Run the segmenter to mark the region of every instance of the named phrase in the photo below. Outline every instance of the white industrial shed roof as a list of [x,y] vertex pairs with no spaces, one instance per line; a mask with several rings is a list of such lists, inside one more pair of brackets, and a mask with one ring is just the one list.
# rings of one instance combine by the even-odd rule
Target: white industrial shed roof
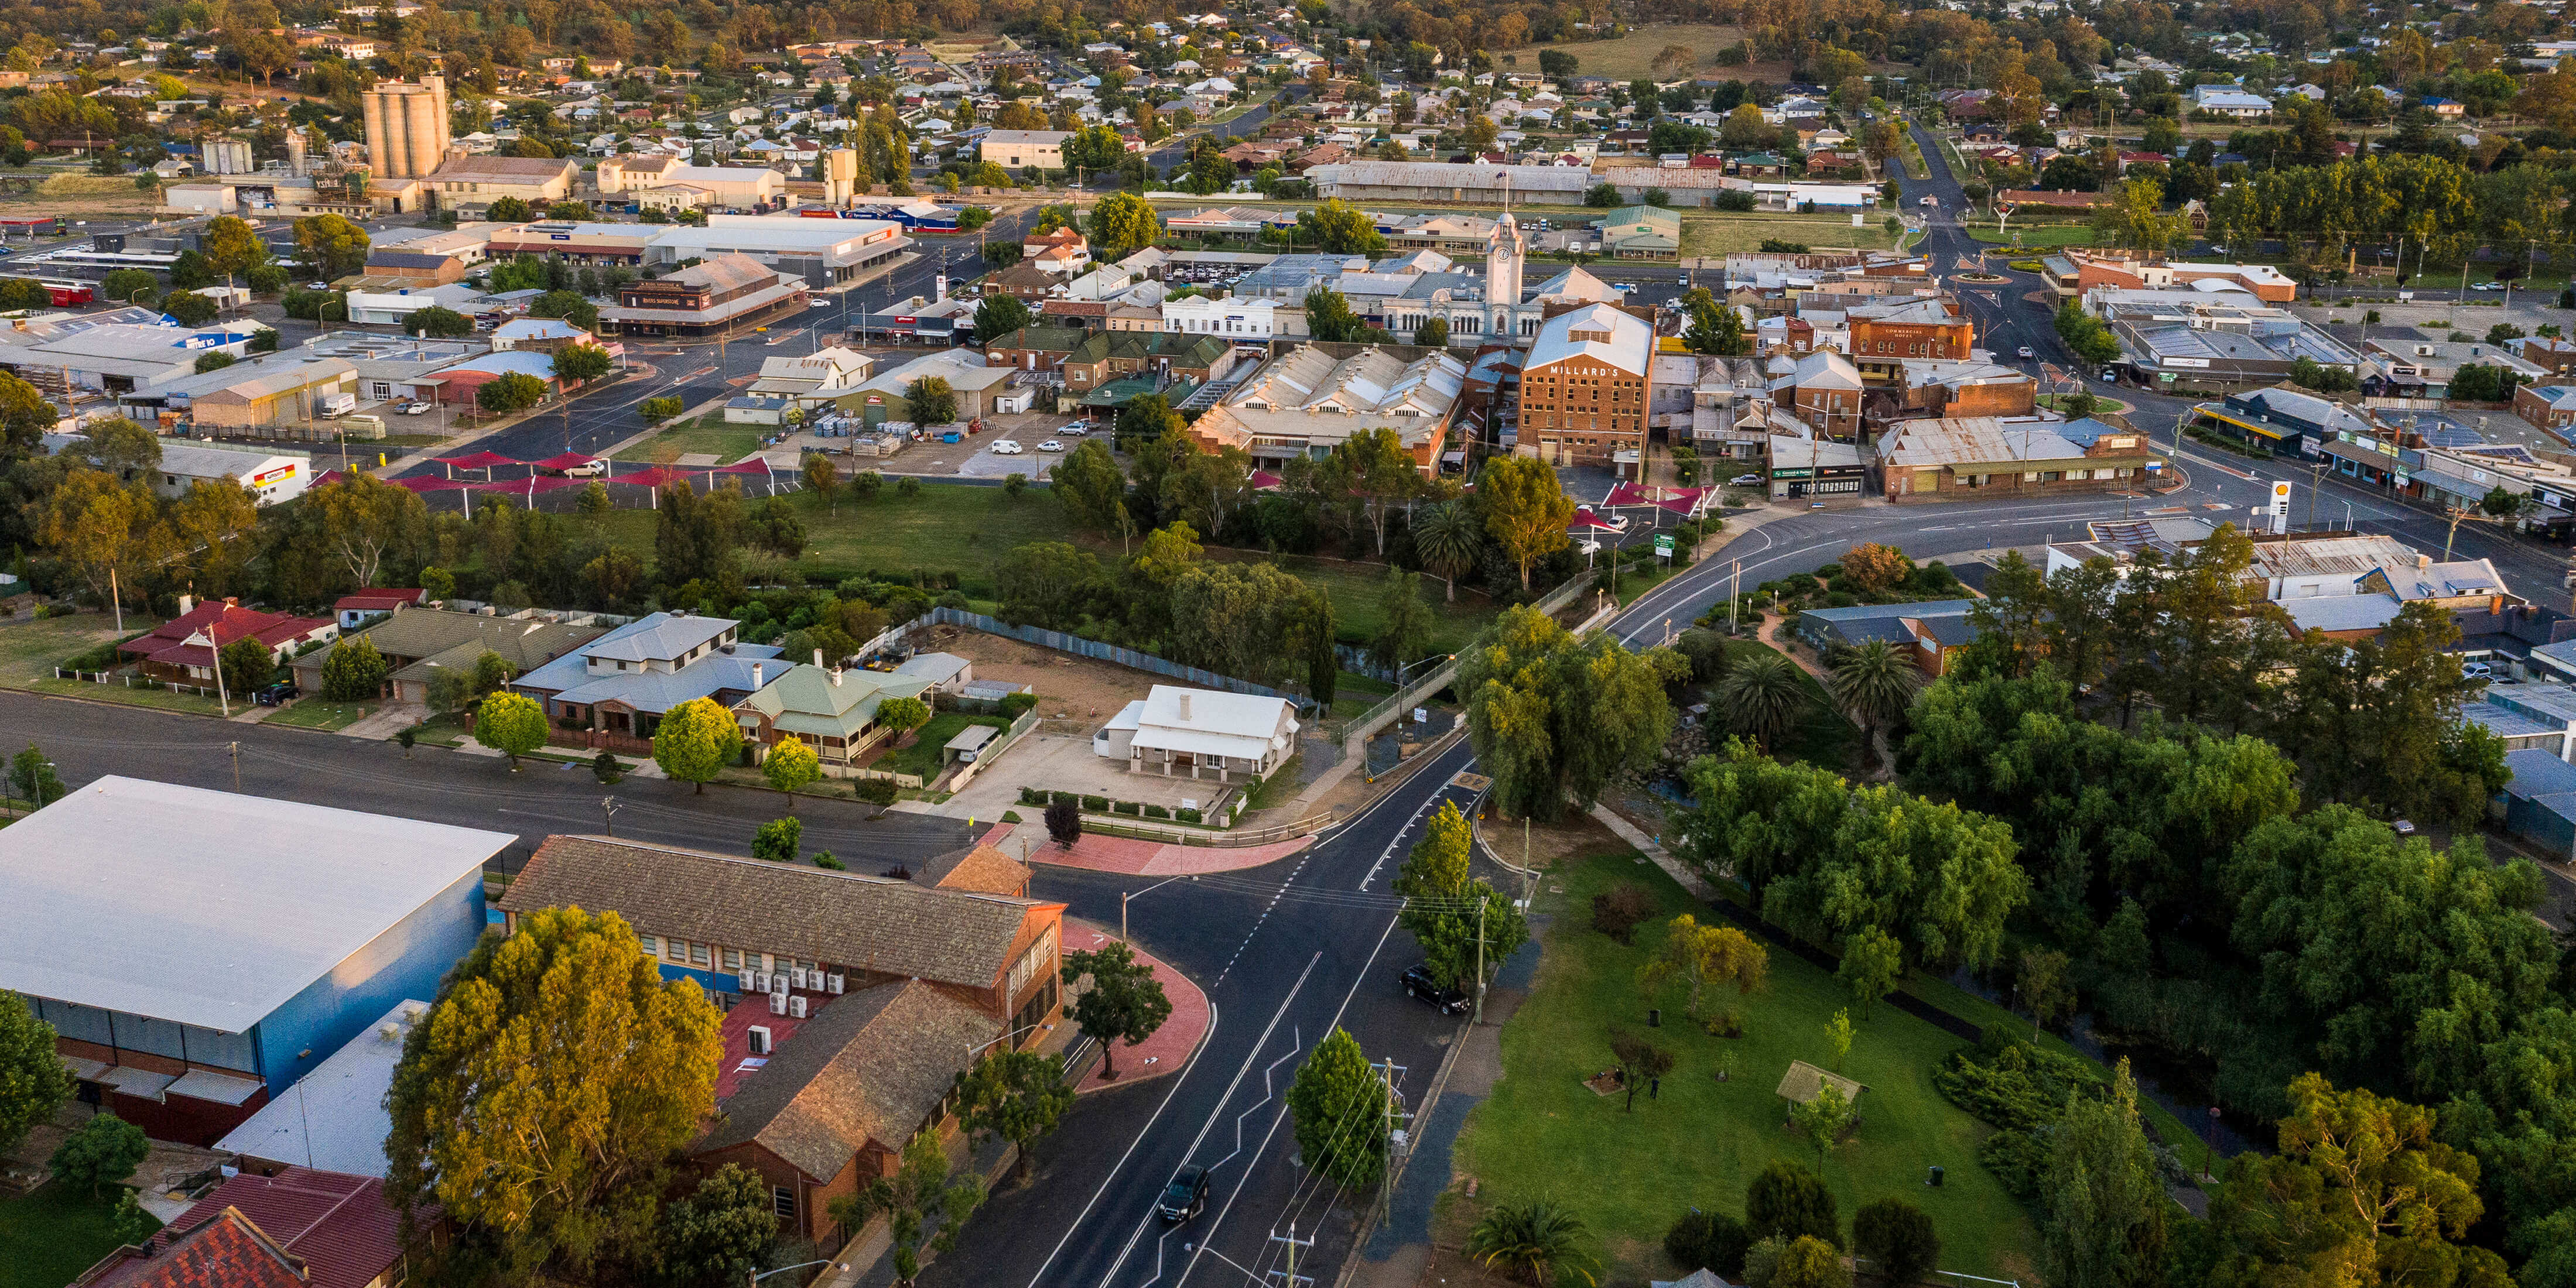
[[0,832],[0,987],[37,997],[241,1034],[513,841],[513,835],[110,775],[93,781]]

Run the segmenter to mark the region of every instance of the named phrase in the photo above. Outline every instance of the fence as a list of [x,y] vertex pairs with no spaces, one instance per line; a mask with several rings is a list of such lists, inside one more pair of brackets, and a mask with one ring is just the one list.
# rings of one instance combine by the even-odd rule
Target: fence
[[943,790],[953,793],[962,789],[1020,739],[1036,727],[1039,721],[1038,713],[1033,709],[1022,713],[990,744],[978,750],[976,760],[959,767],[953,778],[943,784]]
[[1137,650],[1111,645],[1062,632],[1027,626],[1013,626],[986,615],[943,607],[933,609],[925,619],[1016,639],[1024,643],[1138,669],[1184,681],[1200,687],[1263,697],[1286,698],[1290,696],[1271,688],[1197,668],[1185,666]]
[[[1449,685],[1458,670],[1458,660],[1454,656],[1407,688],[1389,696],[1344,728],[1345,755],[1361,754],[1368,738],[1398,716]],[[1543,613],[1554,614],[1572,603],[1592,585],[1591,577],[1584,575],[1569,579],[1533,603],[1532,607]]]
[[[188,684],[113,672],[87,672],[55,666],[53,678],[104,685],[116,679],[129,689],[138,687],[136,679],[141,678],[140,687],[149,690],[166,690],[189,693],[208,698],[219,698],[223,696],[216,686]],[[232,699],[247,702],[251,700],[247,691],[231,692]]]

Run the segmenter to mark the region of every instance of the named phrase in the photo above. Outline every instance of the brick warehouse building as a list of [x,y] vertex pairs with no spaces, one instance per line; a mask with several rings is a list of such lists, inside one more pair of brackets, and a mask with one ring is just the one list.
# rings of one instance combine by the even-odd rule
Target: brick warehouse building
[[1642,454],[1651,389],[1651,359],[1655,341],[1650,324],[1609,304],[1589,304],[1546,319],[1540,326],[1522,374],[1518,454],[1537,456],[1551,464],[1615,464],[1623,453]]

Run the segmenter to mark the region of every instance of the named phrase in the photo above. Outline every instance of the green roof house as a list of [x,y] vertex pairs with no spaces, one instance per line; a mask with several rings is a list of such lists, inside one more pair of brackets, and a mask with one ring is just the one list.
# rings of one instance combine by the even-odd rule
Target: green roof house
[[1658,207],[1639,205],[1614,210],[1592,224],[1601,236],[1604,251],[1614,258],[1648,260],[1677,260],[1681,222],[1678,212]]
[[747,741],[765,750],[790,733],[816,750],[826,769],[850,767],[890,732],[874,722],[882,702],[895,697],[921,697],[932,685],[933,677],[904,675],[853,668],[830,669],[810,663],[800,664],[739,702],[734,709]]

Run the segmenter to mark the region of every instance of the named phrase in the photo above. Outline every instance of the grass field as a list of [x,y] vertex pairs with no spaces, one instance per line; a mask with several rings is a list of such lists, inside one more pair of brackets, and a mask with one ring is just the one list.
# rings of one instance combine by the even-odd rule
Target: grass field
[[[1793,1058],[1831,1066],[1826,1024],[1852,1001],[1830,973],[1774,946],[1767,989],[1746,998],[1725,990],[1709,995],[1703,1008],[1733,1007],[1744,1021],[1742,1038],[1709,1038],[1683,1017],[1680,989],[1660,1000],[1672,1021],[1650,1034],[1679,1057],[1655,1100],[1640,1095],[1631,1114],[1618,1096],[1596,1097],[1581,1081],[1610,1065],[1608,1038],[1614,1025],[1644,1030],[1636,973],[1664,932],[1660,924],[1694,904],[1667,876],[1621,853],[1552,871],[1540,910],[1556,912],[1535,987],[1502,1033],[1503,1080],[1472,1113],[1457,1146],[1457,1171],[1478,1179],[1484,1203],[1551,1198],[1585,1221],[1606,1264],[1603,1283],[1675,1277],[1660,1250],[1661,1235],[1692,1205],[1741,1215],[1747,1184],[1775,1157],[1815,1169],[1835,1195],[1844,1228],[1859,1205],[1892,1193],[1915,1203],[1931,1217],[1944,1244],[1941,1269],[2034,1283],[2036,1237],[2031,1219],[1975,1158],[1988,1128],[1939,1097],[1931,1079],[1938,1062],[1965,1043],[1930,1024],[1883,1005],[1862,1020],[1843,1072],[1865,1085],[1858,1132],[1820,1162],[1814,1143],[1787,1132],[1776,1086]],[[1648,888],[1662,911],[1625,947],[1588,927],[1589,898],[1623,880]],[[1940,1190],[1922,1185],[1927,1165],[1948,1171]]]
[[2008,226],[2002,233],[1987,224],[1966,229],[1972,239],[1981,243],[1997,245],[2013,244],[2042,248],[2082,247],[2092,245],[2097,236],[2088,224]]
[[59,1184],[48,1184],[25,1196],[0,1200],[0,1288],[61,1288],[120,1245],[110,1228],[115,1204],[82,1196]]
[[[1695,24],[1650,24],[1611,40],[1583,41],[1537,46],[1518,51],[1522,66],[1536,68],[1539,50],[1553,50],[1575,56],[1578,74],[1600,75],[1620,81],[1648,78],[1665,81],[1686,74],[1743,75],[1744,68],[1716,69],[1715,55],[1745,38],[1742,29],[1731,25]],[[1697,55],[1689,66],[1656,68],[1653,61],[1662,50],[1675,44],[1690,47]]]
[[1757,250],[1765,239],[1777,239],[1818,247],[1846,247],[1862,249],[1888,249],[1896,247],[1899,235],[1889,233],[1884,226],[1885,214],[1864,212],[1862,227],[1852,227],[1849,216],[1757,212],[1683,216],[1680,251],[1681,256],[1716,256]]
[[[111,615],[102,613],[81,614],[0,624],[0,687],[28,687],[34,680],[51,678],[55,666],[65,658],[118,638]],[[125,622],[128,633],[146,630],[158,624],[158,619],[130,614]]]
[[[1322,587],[1332,600],[1339,632],[1346,638],[1371,639],[1383,625],[1384,566],[1298,556],[1280,556],[1277,561],[1281,567],[1305,581]],[[1441,579],[1425,574],[1420,578],[1419,593],[1433,613],[1432,650],[1453,653],[1469,644],[1500,612],[1483,593],[1462,591],[1454,604],[1444,602]],[[1209,552],[1213,555],[1236,557],[1234,552]]]
[[763,427],[727,424],[720,420],[702,417],[695,420],[676,422],[653,436],[615,454],[614,459],[622,461],[668,463],[685,454],[713,453],[718,464],[731,464],[759,449]]

